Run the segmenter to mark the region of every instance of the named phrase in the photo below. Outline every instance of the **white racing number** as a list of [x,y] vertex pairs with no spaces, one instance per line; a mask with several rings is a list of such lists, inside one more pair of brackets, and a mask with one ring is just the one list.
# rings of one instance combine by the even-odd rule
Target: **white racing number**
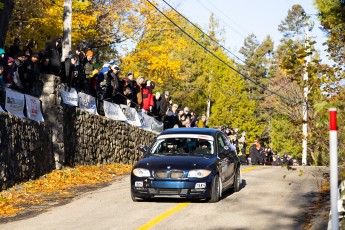
[[198,188],[206,188],[206,183],[196,183],[195,186],[196,190]]
[[143,187],[143,181],[136,181],[135,183],[135,187]]

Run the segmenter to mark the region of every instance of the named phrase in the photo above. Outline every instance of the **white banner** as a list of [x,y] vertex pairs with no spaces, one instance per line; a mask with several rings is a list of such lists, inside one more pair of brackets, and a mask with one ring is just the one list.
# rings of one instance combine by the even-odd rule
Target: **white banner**
[[78,95],[77,91],[73,88],[69,88],[67,87],[65,91],[65,87],[61,87],[60,91],[63,102],[65,104],[73,106],[78,106]]
[[24,94],[10,90],[11,89],[6,89],[6,90],[5,109],[10,113],[18,117],[25,118],[23,111],[24,109]]
[[141,124],[139,116],[135,108],[130,107],[126,105],[121,104],[120,106],[123,112],[127,119],[126,123],[136,126],[141,126]]
[[153,122],[153,120],[154,118],[148,115],[144,112],[140,112],[139,114],[138,112],[140,119],[140,121],[142,125],[143,130],[144,129],[152,131],[151,130],[151,125]]
[[26,102],[27,118],[40,122],[44,122],[44,119],[41,112],[41,108],[40,101],[38,98],[30,96],[31,95],[25,95]]
[[96,101],[95,97],[93,97],[90,95],[80,92],[78,94],[78,98],[79,108],[93,114],[97,114]]
[[153,123],[151,125],[151,130],[155,132],[158,132],[159,133],[163,131],[164,127],[164,126],[163,122],[160,122],[153,118],[152,121],[153,119]]
[[124,121],[128,120],[122,111],[119,105],[117,104],[106,101],[103,101],[103,106],[104,112],[106,117],[113,120]]

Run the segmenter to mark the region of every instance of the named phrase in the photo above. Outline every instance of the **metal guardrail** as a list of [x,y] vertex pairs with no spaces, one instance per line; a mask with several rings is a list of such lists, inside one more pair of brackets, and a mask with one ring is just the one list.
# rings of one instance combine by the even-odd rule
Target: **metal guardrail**
[[[337,204],[339,217],[339,229],[345,229],[345,180],[343,180],[340,184],[338,190],[338,200]],[[334,230],[336,229],[332,229],[331,216],[332,215],[331,210],[329,216],[328,226],[327,230]]]

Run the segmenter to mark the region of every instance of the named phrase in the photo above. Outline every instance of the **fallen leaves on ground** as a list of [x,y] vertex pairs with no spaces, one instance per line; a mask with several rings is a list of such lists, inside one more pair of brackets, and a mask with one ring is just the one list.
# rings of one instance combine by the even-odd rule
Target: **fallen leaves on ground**
[[88,166],[77,166],[73,168],[66,168],[62,170],[55,170],[50,173],[43,176],[39,179],[19,184],[7,190],[0,192],[0,217],[5,217],[14,216],[21,211],[22,211],[31,205],[36,205],[45,202],[45,197],[53,194],[57,197],[62,198],[69,195],[72,189],[80,186],[91,185],[96,185],[102,183],[111,182],[115,176],[129,173],[132,167],[131,165],[121,164],[108,164],[110,165]]

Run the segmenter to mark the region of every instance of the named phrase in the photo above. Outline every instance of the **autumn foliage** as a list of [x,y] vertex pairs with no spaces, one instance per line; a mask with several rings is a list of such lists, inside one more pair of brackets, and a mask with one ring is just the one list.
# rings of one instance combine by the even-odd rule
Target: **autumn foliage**
[[111,182],[117,176],[129,173],[132,167],[131,165],[121,164],[109,164],[111,165],[89,166],[77,166],[74,168],[68,168],[61,170],[55,170],[50,173],[43,176],[39,179],[19,184],[11,188],[0,193],[0,217],[4,217],[13,216],[30,206],[43,203],[47,200],[49,196],[54,196],[54,199],[62,199],[68,196],[72,193],[73,189],[84,186],[96,186],[102,183]]

